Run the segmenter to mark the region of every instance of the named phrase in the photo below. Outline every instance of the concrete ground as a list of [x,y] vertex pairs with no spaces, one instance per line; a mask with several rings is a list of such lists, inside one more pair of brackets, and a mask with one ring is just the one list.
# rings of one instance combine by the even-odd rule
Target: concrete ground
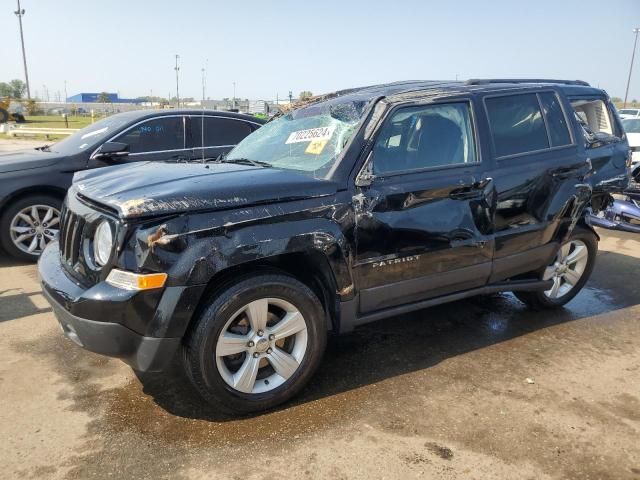
[[597,266],[589,285],[567,308],[551,312],[531,312],[509,294],[473,299],[371,324],[345,337],[331,340],[321,370],[297,400],[275,411],[246,418],[226,418],[204,406],[192,388],[178,376],[179,364],[169,373],[137,376],[123,363],[84,351],[63,337],[46,302],[39,292],[35,266],[0,257],[0,462],[3,478],[104,479],[124,478],[173,479],[361,478],[514,479],[572,478],[577,479],[640,479],[640,241],[630,235],[604,232]]

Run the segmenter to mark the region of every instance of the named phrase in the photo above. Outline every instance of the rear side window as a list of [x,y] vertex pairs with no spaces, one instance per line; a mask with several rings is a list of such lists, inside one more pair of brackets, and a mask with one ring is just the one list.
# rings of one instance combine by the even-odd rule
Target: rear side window
[[539,94],[540,101],[549,132],[549,137],[552,147],[564,146],[572,144],[572,142],[566,118],[563,111],[558,98],[556,94],[549,92]]
[[241,120],[237,120],[215,117],[205,117],[191,116],[192,139],[194,147],[232,146],[237,144],[253,131],[250,124]]
[[538,99],[536,93],[487,98],[485,101],[497,157],[501,157],[535,151],[549,148],[549,142]]
[[451,165],[476,163],[476,155],[470,111],[468,103],[454,103],[404,108],[397,110],[382,128],[374,146],[373,157],[374,173],[381,174],[414,170]]

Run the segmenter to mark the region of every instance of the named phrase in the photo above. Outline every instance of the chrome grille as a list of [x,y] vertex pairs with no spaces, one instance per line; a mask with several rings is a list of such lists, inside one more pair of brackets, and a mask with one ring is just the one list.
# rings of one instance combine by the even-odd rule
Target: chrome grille
[[61,227],[59,239],[60,243],[60,250],[62,258],[68,265],[75,265],[79,258],[85,220],[80,216],[76,214],[67,208],[64,207],[61,218]]

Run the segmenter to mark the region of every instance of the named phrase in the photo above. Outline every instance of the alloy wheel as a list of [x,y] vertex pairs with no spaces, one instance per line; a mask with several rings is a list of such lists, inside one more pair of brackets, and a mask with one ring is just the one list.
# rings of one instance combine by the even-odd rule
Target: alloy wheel
[[561,247],[553,263],[546,268],[543,276],[543,280],[553,280],[553,284],[551,288],[544,292],[547,297],[553,299],[558,299],[568,294],[578,283],[582,277],[588,262],[589,256],[589,252],[585,243],[580,240],[571,240]]
[[306,322],[300,311],[292,304],[284,300],[276,298],[262,298],[249,303],[236,312],[227,322],[219,335],[215,350],[216,365],[221,376],[226,383],[235,390],[247,394],[265,393],[277,388],[291,378],[299,368],[306,354],[308,335]]
[[12,242],[21,251],[31,255],[40,255],[47,245],[52,241],[57,239],[59,234],[59,229],[60,213],[58,209],[48,205],[37,204],[25,208],[19,211],[11,221],[9,229]]

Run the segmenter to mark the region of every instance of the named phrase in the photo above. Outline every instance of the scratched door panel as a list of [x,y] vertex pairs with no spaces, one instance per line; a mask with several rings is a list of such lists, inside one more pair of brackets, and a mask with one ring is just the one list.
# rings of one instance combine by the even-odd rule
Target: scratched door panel
[[371,187],[363,189],[356,205],[356,228],[357,248],[355,272],[361,296],[361,311],[366,312],[399,304],[437,296],[455,291],[484,285],[490,273],[493,245],[492,227],[494,206],[492,185],[490,181],[481,192],[465,195],[464,188],[477,182],[481,175],[480,167],[469,169],[453,168],[451,172],[433,172],[377,179]]

